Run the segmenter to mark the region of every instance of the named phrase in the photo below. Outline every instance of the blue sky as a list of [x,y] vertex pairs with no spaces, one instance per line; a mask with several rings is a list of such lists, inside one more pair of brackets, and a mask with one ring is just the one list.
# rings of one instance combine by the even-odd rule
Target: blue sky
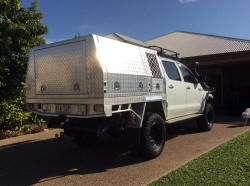
[[[250,40],[250,0],[38,0],[40,11],[44,12],[44,17],[42,21],[49,29],[49,33],[43,37],[49,42],[53,42],[65,39],[71,38],[78,33],[85,35],[90,33],[94,33],[99,35],[103,35],[114,32],[122,34],[143,41],[178,30],[218,35],[246,39]],[[33,0],[22,0],[22,5],[28,7]]]

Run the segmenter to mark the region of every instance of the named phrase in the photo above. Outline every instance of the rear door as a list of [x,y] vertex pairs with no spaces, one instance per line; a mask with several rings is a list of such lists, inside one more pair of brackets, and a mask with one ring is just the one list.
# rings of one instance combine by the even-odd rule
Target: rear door
[[162,60],[162,63],[164,67],[167,76],[166,81],[166,91],[168,106],[168,115],[167,119],[169,119],[184,115],[187,111],[186,106],[187,108],[186,101],[186,89],[184,85],[184,83],[181,77],[180,72],[177,67],[175,62],[168,60]]
[[186,91],[186,113],[189,114],[197,113],[200,111],[202,103],[203,95],[203,90],[200,84],[193,74],[191,70],[184,65],[180,63],[178,63],[178,65],[181,71],[184,81],[184,88]]

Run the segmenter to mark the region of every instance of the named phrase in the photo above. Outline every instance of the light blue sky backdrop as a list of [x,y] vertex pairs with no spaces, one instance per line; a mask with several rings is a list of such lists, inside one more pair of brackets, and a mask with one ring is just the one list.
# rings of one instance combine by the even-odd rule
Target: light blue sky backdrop
[[[250,40],[250,0],[38,0],[40,11],[44,12],[44,18],[42,22],[49,27],[49,33],[43,37],[49,42],[53,42],[73,37],[77,33],[84,35],[91,33],[102,35],[114,32],[129,36],[142,41],[150,39],[154,37],[179,30],[225,36],[246,39]],[[21,0],[24,6],[28,7],[33,0]]]

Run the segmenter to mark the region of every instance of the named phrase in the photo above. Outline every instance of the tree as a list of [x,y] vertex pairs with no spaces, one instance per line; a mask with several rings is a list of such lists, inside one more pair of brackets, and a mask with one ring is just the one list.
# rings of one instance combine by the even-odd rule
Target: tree
[[41,20],[43,17],[43,13],[38,11],[38,5],[37,1],[34,1],[29,8],[21,7],[21,0],[1,0],[0,3],[0,101],[4,99],[9,98],[17,94],[17,87],[21,86],[21,82],[24,82],[28,57],[30,48],[40,45],[45,43],[45,41],[41,36],[48,32],[48,28],[42,24]]

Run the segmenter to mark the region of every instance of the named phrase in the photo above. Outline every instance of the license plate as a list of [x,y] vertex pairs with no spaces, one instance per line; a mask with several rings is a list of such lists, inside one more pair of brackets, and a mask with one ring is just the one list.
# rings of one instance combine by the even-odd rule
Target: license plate
[[55,107],[56,113],[69,113],[70,111],[70,105],[58,104],[56,104]]

